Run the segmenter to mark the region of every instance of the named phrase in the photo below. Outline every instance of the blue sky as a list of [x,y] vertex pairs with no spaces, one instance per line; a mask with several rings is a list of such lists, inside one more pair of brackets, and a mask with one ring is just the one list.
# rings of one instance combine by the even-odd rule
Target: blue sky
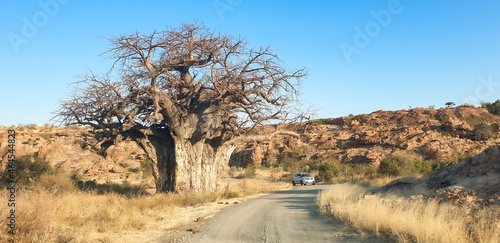
[[155,29],[163,29],[197,21],[223,33],[242,37],[255,46],[269,45],[290,68],[308,68],[310,75],[302,84],[302,99],[318,109],[318,117],[324,118],[371,112],[377,110],[392,110],[431,106],[442,107],[448,100],[460,104],[467,102],[477,105],[481,101],[495,101],[500,97],[500,2],[492,0],[484,1],[429,1],[417,0],[351,1],[292,1],[231,0],[167,1],[98,1],[52,0],[30,1],[5,1],[0,10],[0,64],[2,68],[0,75],[0,125],[11,125],[35,123],[42,125],[50,120],[59,103],[71,90],[70,84],[78,80],[77,76],[89,70],[98,73],[107,71],[113,61],[99,56],[109,48],[108,42],[101,37],[110,37],[138,31],[148,33]]

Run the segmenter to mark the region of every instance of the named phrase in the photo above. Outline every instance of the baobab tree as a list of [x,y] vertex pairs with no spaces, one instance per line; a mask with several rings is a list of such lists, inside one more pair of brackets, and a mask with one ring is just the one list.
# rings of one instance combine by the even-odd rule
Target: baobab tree
[[228,163],[230,155],[237,144],[251,140],[259,140],[274,135],[287,133],[278,131],[264,136],[247,136],[252,129],[272,121],[288,119],[298,95],[298,87],[302,78],[306,76],[305,69],[291,70],[285,68],[283,63],[268,47],[250,48],[244,40],[218,33],[200,24],[186,24],[180,27],[144,34],[138,33],[110,38],[111,47],[105,54],[116,61],[110,72],[102,75],[87,73],[77,82],[74,92],[62,102],[56,116],[63,124],[79,124],[93,127],[96,136],[105,148],[117,141],[128,139],[135,141],[142,148],[152,164],[157,192],[179,191],[214,191],[219,189],[219,176]]

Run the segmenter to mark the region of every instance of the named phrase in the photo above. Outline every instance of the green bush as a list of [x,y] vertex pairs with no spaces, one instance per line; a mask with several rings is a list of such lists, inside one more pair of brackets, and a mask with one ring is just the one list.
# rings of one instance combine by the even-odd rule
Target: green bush
[[403,155],[388,155],[382,159],[379,166],[378,173],[385,175],[394,176],[408,176],[413,174],[414,164],[414,160],[410,157]]
[[482,123],[482,118],[478,116],[471,116],[467,118],[466,121],[470,127],[474,127]]
[[[31,155],[26,155],[16,158],[16,168],[15,172],[17,181],[22,187],[38,190],[47,190],[54,194],[59,194],[73,191],[76,189],[73,178],[65,175],[63,171],[57,168],[52,167],[47,161],[35,158]],[[2,183],[8,181],[7,174],[6,172],[1,179]]]
[[[26,155],[25,156],[17,157],[16,160],[16,168],[15,172],[17,177],[17,182],[24,184],[37,178],[43,174],[46,174],[55,172],[55,169],[47,162],[39,159],[35,159],[32,155]],[[7,173],[5,173],[2,179],[4,182],[7,178]]]
[[491,138],[495,138],[498,131],[495,131],[494,127],[490,125],[485,123],[481,123],[481,124],[476,125],[472,131],[472,136],[474,140],[487,140]]
[[315,122],[315,123],[319,125],[327,125],[328,124],[326,119],[318,119],[313,121]]
[[431,173],[433,171],[433,167],[431,163],[429,161],[425,160],[416,160],[414,163],[414,172],[424,175]]
[[365,114],[358,114],[360,115],[353,116],[352,119],[358,121],[360,123],[362,123],[366,121],[366,119],[367,115]]
[[488,110],[491,114],[496,115],[500,115],[500,100],[496,100],[496,101],[492,103],[486,102],[484,102],[482,103],[482,107]]
[[477,149],[473,149],[473,150],[466,151],[462,153],[460,153],[452,157],[443,159],[439,157],[432,163],[433,171],[437,171],[449,166],[455,165],[462,162],[467,161],[474,157],[477,153]]
[[333,179],[335,177],[339,175],[340,169],[340,164],[337,160],[333,159],[328,159],[326,160],[321,162],[319,166],[318,167],[318,175],[316,179],[319,181],[329,181]]

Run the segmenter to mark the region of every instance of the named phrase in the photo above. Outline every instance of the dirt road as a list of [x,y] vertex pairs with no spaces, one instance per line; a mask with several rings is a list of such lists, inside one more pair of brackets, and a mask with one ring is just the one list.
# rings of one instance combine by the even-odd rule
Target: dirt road
[[232,206],[206,222],[201,227],[203,233],[194,235],[190,242],[378,242],[375,238],[361,235],[355,231],[339,222],[326,218],[319,214],[315,205],[315,199],[320,190],[327,188],[327,185],[317,185],[313,186],[298,186],[289,191],[280,192]]

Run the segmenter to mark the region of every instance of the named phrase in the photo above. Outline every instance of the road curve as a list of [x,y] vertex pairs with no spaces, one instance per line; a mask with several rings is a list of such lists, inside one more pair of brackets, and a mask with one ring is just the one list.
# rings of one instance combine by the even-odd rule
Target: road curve
[[248,201],[231,207],[209,220],[201,227],[204,233],[192,238],[193,242],[315,242],[377,242],[376,238],[363,236],[341,223],[325,217],[318,213],[315,201],[318,193],[329,185],[316,185],[314,186],[296,186],[292,190],[275,193],[264,197]]

